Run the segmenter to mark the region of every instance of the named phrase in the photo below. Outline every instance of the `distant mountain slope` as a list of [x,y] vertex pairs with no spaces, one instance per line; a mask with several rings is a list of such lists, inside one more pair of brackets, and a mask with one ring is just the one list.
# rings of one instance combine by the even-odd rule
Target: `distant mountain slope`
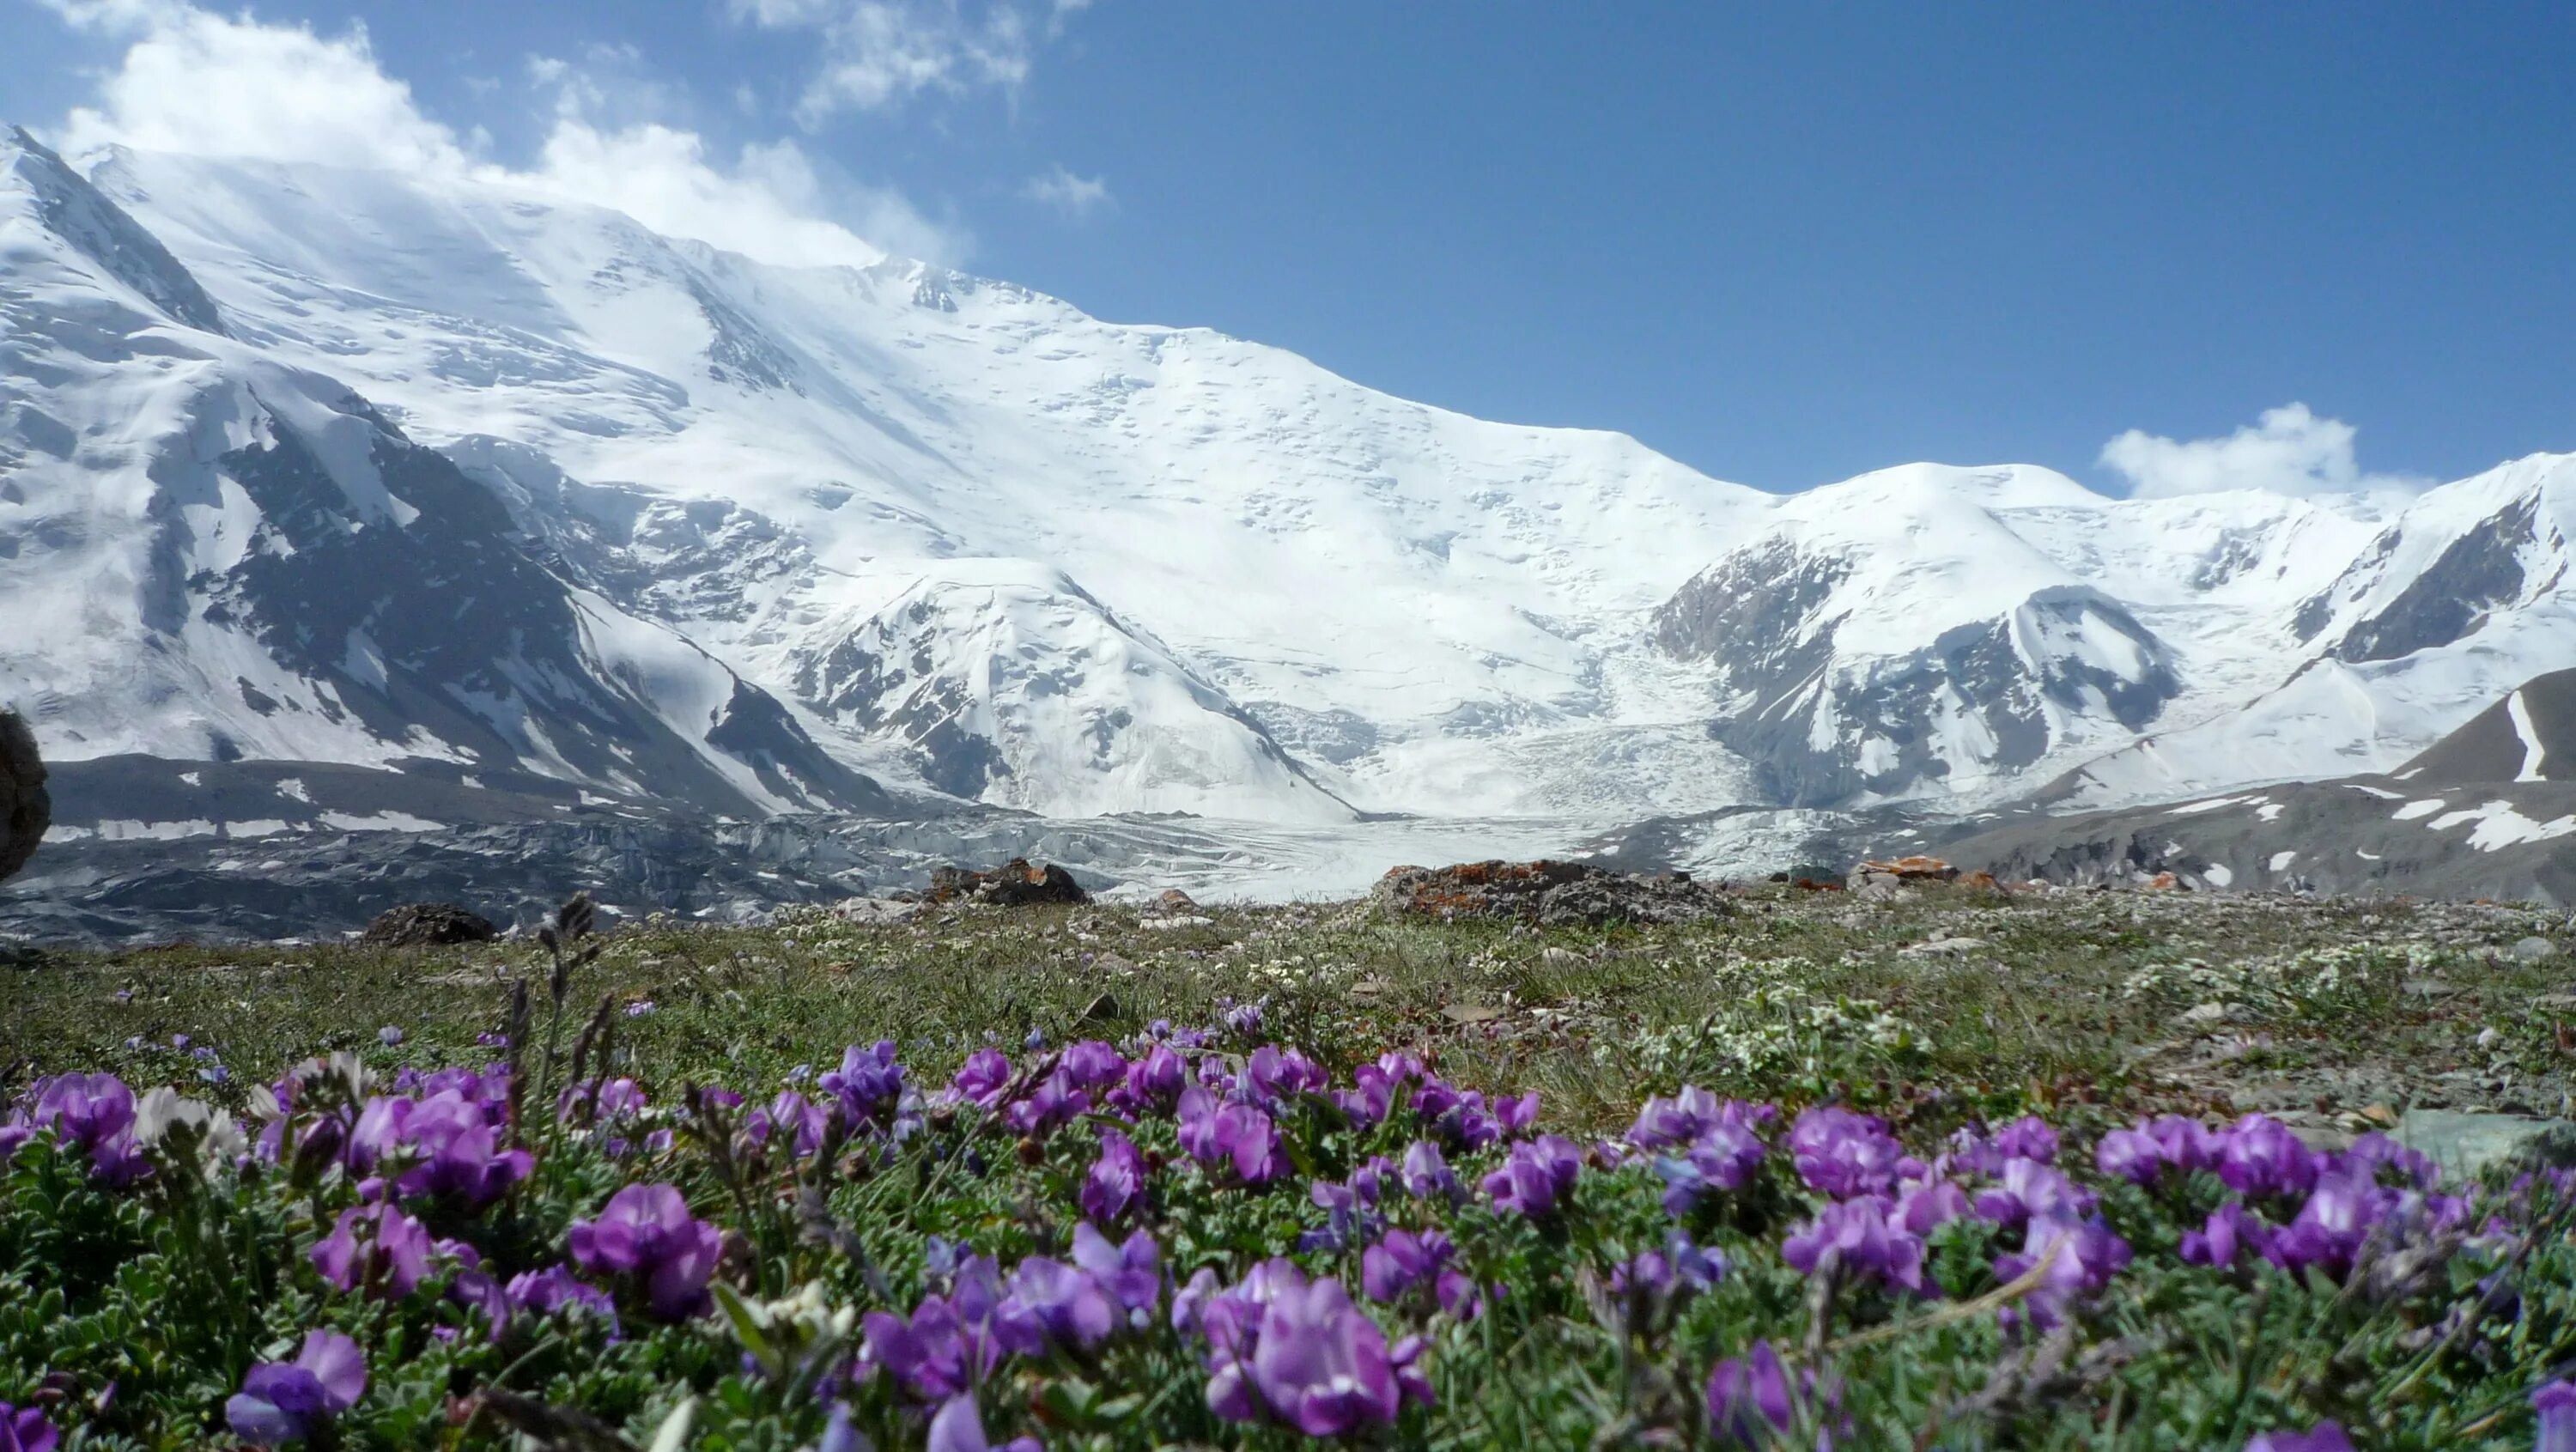
[[2167,798],[2247,783],[2390,771],[2528,678],[2576,662],[2576,583],[2569,575],[2576,529],[2576,455],[2535,455],[2427,492],[2386,523],[2324,588],[2284,607],[2277,618],[2301,649],[2280,683],[2234,710],[2176,723],[2070,773],[2043,795],[2059,805],[2077,807]]
[[129,752],[218,762],[251,757],[390,765],[422,759],[532,771],[721,812],[885,805],[880,788],[820,751],[778,704],[676,633],[628,615],[548,568],[491,493],[334,379],[270,359],[230,334],[191,276],[114,204],[46,152],[22,143],[0,155],[0,403],[7,422],[0,490],[0,683],[30,706],[50,754],[72,759]]
[[2170,870],[2189,887],[2279,888],[2530,899],[2576,906],[2576,768],[2549,765],[2553,752],[2576,752],[2576,668],[2541,675],[2510,692],[2392,773],[2262,787],[2188,801],[2069,816],[2026,815],[1940,845],[1943,855],[2009,879],[2133,883]]
[[65,161],[23,138],[0,150],[0,598],[44,645],[0,643],[0,693],[25,699],[54,757],[474,765],[718,813],[892,809],[880,786],[1065,817],[1139,810],[1324,827],[1383,812],[1613,823],[1770,803],[1837,811],[1908,800],[1973,811],[2029,795],[2095,806],[2396,766],[2536,672],[2576,659],[2566,560],[2576,460],[2540,455],[2391,506],[2244,494],[2112,501],[2042,468],[1906,466],[1785,498],[1711,480],[1614,433],[1493,424],[1384,396],[1282,351],[1196,329],[1109,324],[1029,290],[889,257],[866,267],[780,268],[653,233],[626,217],[475,181],[114,151]]
[[2533,678],[2391,774],[2416,788],[2492,782],[2576,781],[2576,667]]

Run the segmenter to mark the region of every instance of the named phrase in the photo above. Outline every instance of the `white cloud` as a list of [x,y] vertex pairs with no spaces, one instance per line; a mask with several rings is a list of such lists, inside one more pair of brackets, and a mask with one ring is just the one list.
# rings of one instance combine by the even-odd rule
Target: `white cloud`
[[419,171],[450,170],[465,160],[454,133],[420,113],[407,86],[377,66],[363,26],[353,26],[344,36],[326,39],[301,26],[274,26],[227,18],[186,6],[122,1],[58,6],[76,26],[135,36],[117,69],[102,78],[97,107],[74,109],[61,131],[72,150],[111,140],[139,149],[300,160],[337,165]]
[[808,29],[820,32],[822,63],[795,106],[799,122],[812,128],[840,110],[891,111],[927,92],[960,95],[984,87],[1014,93],[1029,77],[1038,49],[1061,34],[1065,19],[1089,0],[1059,1],[1039,16],[1018,4],[992,0],[730,0],[733,15],[765,29]]
[[74,110],[57,132],[64,151],[77,152],[110,142],[139,149],[388,170],[511,185],[561,200],[615,208],[653,229],[785,265],[867,264],[889,253],[960,262],[970,242],[960,227],[932,220],[898,192],[827,173],[790,140],[747,144],[727,158],[697,132],[648,118],[674,98],[641,76],[630,52],[599,51],[589,65],[532,57],[528,78],[548,92],[549,129],[532,167],[518,168],[491,159],[480,128],[463,136],[423,112],[408,86],[382,69],[361,26],[331,37],[304,27],[215,14],[177,0],[47,0],[72,25],[131,39],[121,61],[100,78],[95,104]]
[[2132,497],[2150,498],[2238,490],[2260,490],[2295,496],[2341,493],[2416,492],[2429,482],[2412,476],[2365,473],[2359,468],[2354,449],[2355,429],[2341,420],[2316,416],[2304,403],[2294,403],[2262,412],[2255,426],[2241,427],[2227,437],[2180,441],[2131,429],[2107,442],[2098,462],[2130,480]]
[[1070,217],[1079,219],[1097,210],[1116,207],[1104,177],[1087,178],[1075,175],[1060,163],[1055,163],[1048,172],[1032,178],[1022,187],[1021,194],[1028,199],[1056,208]]

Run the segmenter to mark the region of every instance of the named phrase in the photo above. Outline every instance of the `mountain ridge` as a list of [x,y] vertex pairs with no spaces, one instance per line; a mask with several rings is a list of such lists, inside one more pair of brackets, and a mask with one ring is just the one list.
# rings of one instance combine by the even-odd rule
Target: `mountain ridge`
[[[0,653],[0,688],[27,696],[52,755],[211,758],[218,726],[250,757],[407,768],[419,720],[329,721],[320,702],[377,689],[368,652],[225,631],[222,619],[293,594],[259,580],[316,570],[238,553],[318,510],[307,540],[402,539],[416,492],[443,501],[390,617],[538,609],[562,648],[539,666],[499,648],[506,624],[461,631],[420,717],[513,682],[479,755],[611,797],[668,795],[731,813],[874,809],[951,797],[1060,817],[1147,811],[1326,825],[1383,813],[1613,820],[1753,804],[1823,809],[1917,800],[1969,811],[2049,787],[2065,805],[2098,806],[2402,760],[2576,648],[2565,565],[2576,457],[2536,455],[2408,502],[2243,495],[2114,500],[2040,467],[1905,465],[1785,497],[1709,479],[1618,433],[1493,424],[1376,393],[1298,357],[1211,331],[1107,324],[1030,290],[891,257],[866,268],[781,268],[652,233],[625,217],[470,182],[116,151],[79,168],[24,140],[1,144],[0,236],[16,276],[0,288],[0,460],[28,460],[0,504],[0,552],[22,566],[0,603],[66,630],[87,611],[158,670]],[[71,239],[27,176],[78,202],[137,285]],[[459,588],[466,539],[487,558],[509,606]],[[312,455],[294,488],[255,494],[282,443]],[[315,619],[362,591],[347,580],[294,598]],[[254,403],[202,413],[182,373]],[[184,535],[186,571],[130,568]],[[454,724],[427,755],[467,757]]]

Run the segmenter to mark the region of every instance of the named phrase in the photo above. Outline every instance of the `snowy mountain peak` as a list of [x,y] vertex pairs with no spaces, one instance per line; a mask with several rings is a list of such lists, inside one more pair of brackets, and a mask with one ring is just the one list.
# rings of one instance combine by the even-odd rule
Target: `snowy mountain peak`
[[0,645],[0,688],[31,699],[50,754],[474,764],[737,814],[882,803],[879,784],[1059,815],[1151,810],[1329,825],[1362,812],[1620,818],[1765,801],[1826,805],[1916,795],[1977,805],[2082,767],[2080,792],[2115,795],[2400,760],[2569,649],[2567,460],[2538,458],[2430,493],[2411,507],[2243,494],[2114,501],[2042,467],[1905,465],[1786,498],[1712,480],[1617,434],[1490,423],[1379,394],[1291,354],[1203,329],[1113,325],[1031,290],[891,257],[861,267],[774,267],[503,184],[131,152],[68,163],[22,137],[0,149],[0,613],[37,629]]

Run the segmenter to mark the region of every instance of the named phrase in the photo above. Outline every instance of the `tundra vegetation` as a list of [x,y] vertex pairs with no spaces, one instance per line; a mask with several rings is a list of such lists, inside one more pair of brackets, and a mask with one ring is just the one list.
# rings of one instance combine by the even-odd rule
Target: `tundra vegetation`
[[1880,902],[1778,886],[1734,893],[1731,913],[1673,925],[1546,929],[1399,920],[1364,907],[933,909],[896,923],[805,913],[756,929],[646,921],[601,934],[577,904],[532,936],[424,949],[333,943],[38,954],[0,979],[0,1047],[11,1094],[0,1160],[0,1448],[227,1445],[777,1449],[1210,1446],[2423,1448],[2576,1446],[2576,1182],[2540,1148],[2471,1170],[2429,1126],[2564,1113],[2573,1017],[2562,919],[2526,908],[2176,894],[1910,890]]

